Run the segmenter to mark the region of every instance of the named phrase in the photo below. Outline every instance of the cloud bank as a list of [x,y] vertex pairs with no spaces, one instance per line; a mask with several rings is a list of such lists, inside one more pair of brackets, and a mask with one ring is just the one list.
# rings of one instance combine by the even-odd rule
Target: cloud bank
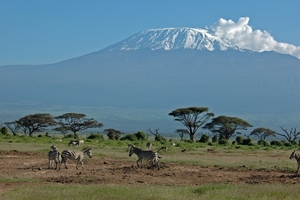
[[249,21],[249,17],[240,17],[237,23],[231,20],[226,20],[222,18],[211,27],[214,35],[222,38],[227,39],[233,42],[241,48],[245,48],[254,51],[258,52],[269,51],[274,51],[283,54],[289,54],[296,57],[300,60],[300,47],[285,43],[279,42],[274,39],[269,32],[265,31],[257,30],[253,30],[251,26],[248,25]]

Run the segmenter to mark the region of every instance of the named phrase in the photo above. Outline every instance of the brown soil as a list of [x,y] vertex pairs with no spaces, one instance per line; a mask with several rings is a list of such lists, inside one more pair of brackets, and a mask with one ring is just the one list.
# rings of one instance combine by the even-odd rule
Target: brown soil
[[119,159],[106,157],[94,157],[90,159],[85,156],[84,163],[85,169],[76,170],[75,160],[68,160],[68,165],[69,169],[65,169],[63,165],[59,171],[48,168],[48,162],[47,158],[44,154],[13,151],[0,151],[0,171],[1,177],[14,179],[27,178],[35,178],[39,180],[38,182],[31,182],[9,181],[0,182],[0,194],[25,184],[58,183],[62,183],[67,184],[71,183],[90,184],[112,184],[116,185],[141,184],[178,186],[189,185],[199,185],[211,183],[231,183],[238,184],[242,183],[253,184],[273,183],[294,184],[300,183],[300,174],[298,175],[293,172],[287,171],[253,170],[241,167],[240,169],[232,169],[220,167],[210,167],[183,165],[172,163],[167,163],[161,162],[161,170],[144,168],[137,168],[134,158],[132,162],[124,161]]

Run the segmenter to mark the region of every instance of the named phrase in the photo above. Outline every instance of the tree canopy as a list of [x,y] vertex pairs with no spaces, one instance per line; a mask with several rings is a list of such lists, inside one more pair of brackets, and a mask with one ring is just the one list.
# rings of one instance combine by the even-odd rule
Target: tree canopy
[[29,136],[31,136],[35,132],[43,132],[47,126],[54,126],[57,124],[53,117],[49,114],[34,114],[32,115],[28,115],[18,120],[17,123],[24,132],[26,134],[28,130]]
[[276,136],[276,132],[267,128],[263,128],[264,127],[260,128],[257,128],[253,130],[250,134],[250,135],[254,135],[258,137],[259,140],[264,140],[268,137],[271,136],[275,137]]
[[227,139],[227,140],[235,134],[237,130],[247,130],[247,127],[252,127],[252,125],[245,121],[239,118],[235,117],[221,116],[217,116],[219,117],[213,118],[211,122],[206,124],[203,128],[210,130],[211,132],[219,134],[219,137],[222,138]]
[[286,138],[288,142],[293,143],[300,137],[300,131],[297,131],[297,127],[292,127],[289,131],[281,126],[281,128],[284,132],[284,134],[280,133],[276,133],[277,135],[282,136]]
[[206,107],[189,107],[185,108],[180,108],[175,110],[168,114],[171,116],[175,117],[174,121],[178,121],[180,122],[186,127],[191,140],[194,141],[194,136],[198,129],[207,122],[210,118],[214,116],[214,114],[212,113],[208,113],[208,110],[210,110]]
[[103,124],[98,122],[92,118],[91,119],[85,118],[86,116],[85,114],[75,113],[66,113],[64,114],[56,117],[53,119],[55,119],[59,122],[57,122],[64,130],[68,130],[74,133],[74,137],[77,138],[78,136],[78,131],[85,130],[91,128],[99,128],[103,127]]

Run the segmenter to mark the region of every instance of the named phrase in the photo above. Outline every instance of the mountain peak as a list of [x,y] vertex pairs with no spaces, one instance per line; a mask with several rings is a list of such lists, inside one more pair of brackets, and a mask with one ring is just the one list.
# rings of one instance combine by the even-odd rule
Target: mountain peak
[[230,49],[239,50],[244,50],[228,40],[220,38],[211,34],[208,30],[199,28],[192,28],[182,27],[180,28],[170,28],[150,29],[144,30],[120,42],[108,47],[109,51],[116,50],[139,50],[143,49],[158,50],[165,50],[188,49],[207,50],[212,51],[217,49],[224,50]]

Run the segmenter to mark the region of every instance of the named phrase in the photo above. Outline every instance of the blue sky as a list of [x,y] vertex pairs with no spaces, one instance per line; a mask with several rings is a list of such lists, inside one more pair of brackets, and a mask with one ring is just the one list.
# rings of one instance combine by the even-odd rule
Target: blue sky
[[192,0],[100,0],[23,0],[0,0],[0,65],[27,64],[44,64],[53,63],[76,57],[102,49],[145,29],[155,28],[184,27],[202,28],[211,27],[218,22],[220,18],[236,22],[242,17],[249,17],[248,25],[254,30],[267,31],[276,41],[300,46],[300,0],[283,1],[275,0],[251,1],[247,0],[212,0],[208,1]]

